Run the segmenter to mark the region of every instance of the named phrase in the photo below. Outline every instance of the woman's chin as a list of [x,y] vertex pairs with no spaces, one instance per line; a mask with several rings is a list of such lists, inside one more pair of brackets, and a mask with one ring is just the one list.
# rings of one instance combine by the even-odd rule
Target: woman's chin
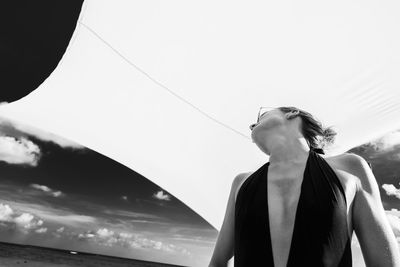
[[256,127],[258,128],[254,128],[251,134],[251,135],[253,142],[259,142],[265,138],[266,132],[267,131],[266,127],[263,127],[263,125],[260,125]]

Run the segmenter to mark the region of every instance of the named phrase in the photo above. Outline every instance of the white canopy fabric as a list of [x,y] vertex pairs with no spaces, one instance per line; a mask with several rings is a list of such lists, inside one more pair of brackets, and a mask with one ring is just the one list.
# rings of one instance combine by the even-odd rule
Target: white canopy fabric
[[269,159],[250,140],[249,125],[255,122],[259,106],[295,106],[311,112],[326,126],[333,126],[338,133],[335,144],[326,155],[338,154],[392,130],[400,128],[400,11],[400,2],[395,0],[381,1],[375,0],[323,2],[314,0],[296,1],[235,1],[205,0],[196,2],[180,0],[170,1],[86,0],[78,25],[66,53],[57,68],[37,90],[21,100],[0,106],[1,115],[63,136],[99,152],[131,168],[154,182],[185,203],[217,228],[221,227],[232,179],[238,174],[255,170]]

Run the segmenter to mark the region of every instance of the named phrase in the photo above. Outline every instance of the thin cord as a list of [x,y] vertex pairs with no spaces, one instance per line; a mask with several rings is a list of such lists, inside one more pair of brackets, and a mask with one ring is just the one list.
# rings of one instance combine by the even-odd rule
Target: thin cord
[[238,134],[244,137],[249,140],[252,140],[248,136],[240,132],[226,124],[220,121],[209,115],[205,112],[174,92],[166,86],[155,79],[147,73],[132,62],[121,53],[109,43],[104,39],[96,32],[84,23],[82,21],[78,21],[80,25],[84,26],[84,27],[88,30],[102,42],[112,50],[121,58],[131,66],[133,67],[147,77],[152,81],[161,87],[169,92],[176,97],[201,113],[205,116],[224,127],[229,129]]

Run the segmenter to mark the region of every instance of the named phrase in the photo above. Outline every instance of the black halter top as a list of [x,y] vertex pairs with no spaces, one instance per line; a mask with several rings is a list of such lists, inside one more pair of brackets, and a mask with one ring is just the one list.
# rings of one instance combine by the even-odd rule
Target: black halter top
[[[310,149],[301,186],[301,190],[296,212],[291,244],[287,263],[287,267],[301,266],[316,267],[352,267],[351,238],[348,233],[346,196],[339,179],[327,162],[312,149]],[[274,267],[269,221],[267,189],[267,173],[269,162],[267,162],[246,179],[237,193],[235,209],[234,267],[249,267],[253,266]]]

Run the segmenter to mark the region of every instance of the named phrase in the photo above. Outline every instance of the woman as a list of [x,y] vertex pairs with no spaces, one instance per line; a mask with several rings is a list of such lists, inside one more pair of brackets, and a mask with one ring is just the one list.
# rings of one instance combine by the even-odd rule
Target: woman
[[324,129],[319,121],[306,111],[293,107],[278,107],[259,114],[257,123],[250,125],[252,141],[269,157],[269,161],[253,172],[238,174],[233,181],[224,219],[214,250],[209,267],[227,266],[229,259],[234,256],[235,267],[268,266],[274,267],[297,266],[352,266],[351,241],[353,230],[355,230],[367,266],[391,266],[400,267],[400,253],[396,239],[384,212],[377,182],[367,162],[358,155],[346,153],[332,157],[322,157],[323,151],[318,145],[332,143],[336,133],[330,128]]

